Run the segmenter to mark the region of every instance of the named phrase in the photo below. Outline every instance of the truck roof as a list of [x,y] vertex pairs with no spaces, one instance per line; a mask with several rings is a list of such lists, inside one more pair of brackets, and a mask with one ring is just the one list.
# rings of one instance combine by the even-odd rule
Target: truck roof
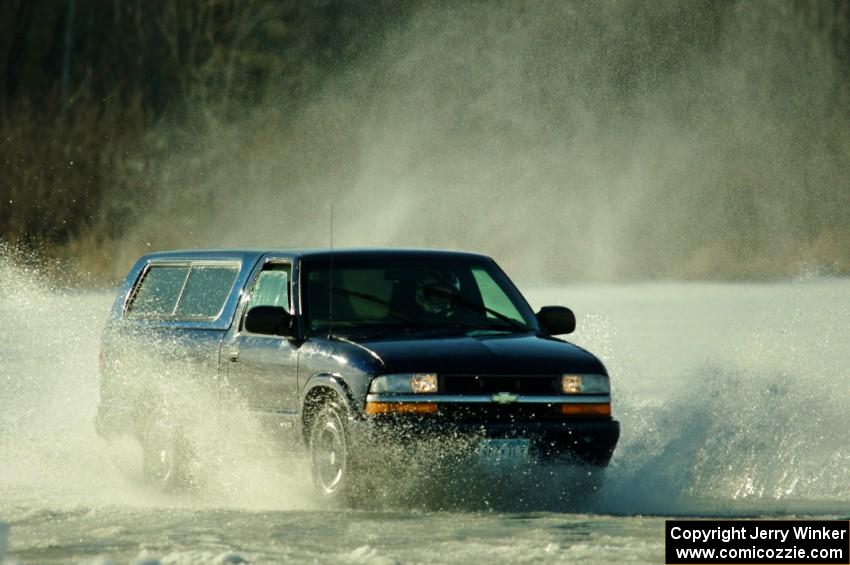
[[328,248],[292,248],[288,249],[262,248],[252,248],[250,249],[209,249],[175,250],[155,252],[144,255],[142,260],[161,259],[222,259],[255,260],[265,255],[271,254],[293,258],[324,258],[332,256],[341,258],[394,257],[412,257],[484,259],[490,259],[485,255],[476,253],[450,250],[394,248],[336,248],[332,250]]

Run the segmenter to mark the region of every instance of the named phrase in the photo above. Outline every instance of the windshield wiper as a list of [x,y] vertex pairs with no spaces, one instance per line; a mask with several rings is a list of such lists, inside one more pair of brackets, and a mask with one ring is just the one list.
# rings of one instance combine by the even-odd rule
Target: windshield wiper
[[388,314],[393,318],[403,320],[407,322],[418,323],[418,321],[414,318],[396,310],[389,302],[371,294],[354,291],[349,289],[334,287],[331,291],[332,293],[355,297],[365,301],[388,307]]
[[402,325],[391,330],[400,332],[438,330],[445,329],[459,329],[489,331],[514,331],[529,332],[534,330],[520,322],[486,306],[472,303],[453,293],[432,287],[426,288],[424,292],[452,299],[453,305],[458,305],[473,312],[491,314],[503,324],[480,324],[458,321],[449,321],[441,323],[432,323],[423,321],[398,311],[389,302],[374,295],[344,288],[335,287],[329,292],[354,297],[372,303],[387,307],[390,317],[401,320],[410,324],[410,326]]

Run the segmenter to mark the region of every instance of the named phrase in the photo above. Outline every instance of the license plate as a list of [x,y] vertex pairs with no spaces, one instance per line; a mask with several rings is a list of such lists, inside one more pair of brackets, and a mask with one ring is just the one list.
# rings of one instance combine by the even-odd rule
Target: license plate
[[484,439],[479,445],[477,453],[480,464],[488,468],[508,466],[515,466],[527,463],[529,460],[529,445],[530,443],[528,439]]

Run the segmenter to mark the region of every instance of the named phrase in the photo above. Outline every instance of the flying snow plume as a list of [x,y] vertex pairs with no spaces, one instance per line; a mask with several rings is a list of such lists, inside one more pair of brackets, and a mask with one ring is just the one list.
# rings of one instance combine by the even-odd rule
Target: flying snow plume
[[8,337],[0,343],[0,378],[4,391],[0,398],[0,450],[3,454],[3,472],[0,476],[0,497],[10,503],[31,504],[33,500],[48,500],[62,504],[212,505],[245,508],[305,508],[314,505],[310,494],[301,488],[306,472],[302,455],[288,456],[259,426],[249,412],[234,405],[227,414],[217,415],[214,398],[194,383],[191,370],[158,370],[150,354],[146,359],[147,373],[138,376],[158,385],[158,392],[168,398],[165,424],[186,423],[192,431],[189,440],[201,464],[195,468],[199,489],[185,496],[167,496],[143,485],[139,475],[140,455],[138,445],[126,440],[109,446],[95,433],[94,422],[99,397],[98,358],[100,335],[113,297],[112,293],[52,289],[39,269],[20,266],[4,249],[0,252],[0,333]]
[[786,4],[655,2],[644,5],[601,1],[425,5],[376,36],[368,56],[337,68],[323,80],[323,89],[299,103],[272,100],[254,108],[252,117],[233,126],[210,124],[167,160],[152,163],[146,173],[161,190],[136,212],[138,223],[126,234],[127,262],[141,249],[195,246],[328,246],[330,203],[335,204],[336,245],[384,245],[465,248],[492,254],[511,272],[533,281],[783,276],[811,268],[834,273],[850,266],[845,226],[850,222],[846,128],[840,127],[844,73],[829,47],[827,36]]
[[598,497],[589,504],[594,511],[633,514],[714,514],[723,515],[843,513],[850,503],[850,448],[840,431],[850,424],[845,406],[850,399],[847,384],[848,336],[847,282],[840,279],[812,279],[769,285],[682,283],[619,286],[588,286],[533,289],[529,294],[534,305],[565,302],[579,311],[578,330],[570,339],[599,353],[611,374],[614,416],[621,421],[622,436]]

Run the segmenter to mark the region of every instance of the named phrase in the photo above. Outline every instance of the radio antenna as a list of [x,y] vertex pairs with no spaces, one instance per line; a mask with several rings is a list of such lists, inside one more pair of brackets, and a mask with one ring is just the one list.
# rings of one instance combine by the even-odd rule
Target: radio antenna
[[329,231],[329,243],[330,251],[329,264],[328,305],[328,339],[332,338],[333,314],[333,286],[334,282],[333,259],[333,239],[334,217],[334,210],[333,201],[330,204]]

